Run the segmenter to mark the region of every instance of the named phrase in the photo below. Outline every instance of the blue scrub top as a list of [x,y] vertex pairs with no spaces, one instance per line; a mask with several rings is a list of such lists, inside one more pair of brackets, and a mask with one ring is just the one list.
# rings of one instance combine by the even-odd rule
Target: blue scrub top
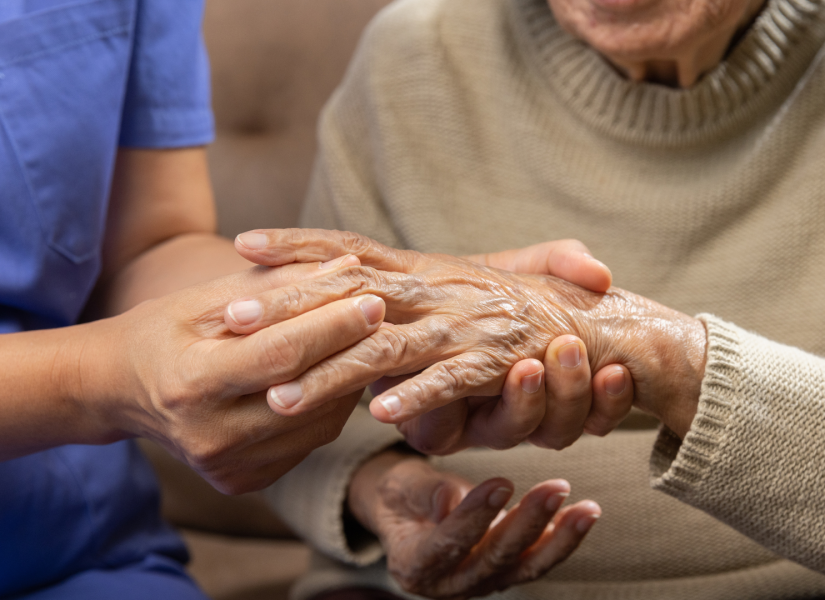
[[[65,326],[75,324],[99,275],[108,195],[117,147],[166,148],[203,145],[213,138],[207,60],[201,36],[202,0],[0,0],[0,333]],[[110,569],[144,560],[150,553],[185,561],[183,544],[158,516],[157,486],[149,466],[130,441],[106,446],[68,446],[0,463],[0,597],[40,588],[89,569]]]

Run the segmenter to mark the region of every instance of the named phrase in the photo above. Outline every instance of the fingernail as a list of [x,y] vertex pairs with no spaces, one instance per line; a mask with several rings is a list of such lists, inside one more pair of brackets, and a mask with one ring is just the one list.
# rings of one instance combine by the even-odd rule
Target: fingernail
[[571,342],[561,347],[558,352],[557,357],[560,364],[567,368],[575,368],[579,366],[581,361],[581,353],[579,344],[575,342]]
[[252,324],[260,318],[263,312],[261,304],[255,300],[236,301],[229,305],[227,310],[231,319],[237,324],[243,326]]
[[252,232],[249,232],[238,235],[236,239],[239,243],[249,249],[257,250],[265,248],[268,243],[268,238],[265,234]]
[[382,299],[373,295],[367,295],[360,301],[359,305],[369,325],[374,325],[383,320],[385,309],[385,305]]
[[337,258],[320,264],[319,268],[323,270],[332,269],[336,268],[342,264],[353,255],[349,254],[342,257]]
[[532,394],[537,393],[541,386],[544,373],[543,371],[539,371],[531,375],[523,377],[521,381],[521,387],[525,393]]
[[590,530],[594,523],[599,519],[600,515],[596,514],[592,514],[584,517],[580,518],[576,524],[576,529],[578,532],[583,534]]
[[402,407],[401,402],[399,397],[395,395],[390,395],[378,399],[380,403],[390,415],[395,415],[400,411]]
[[503,507],[509,499],[512,494],[512,489],[508,487],[500,487],[491,492],[488,498],[488,505],[492,508],[499,509]]
[[608,376],[605,380],[605,389],[608,394],[615,396],[621,395],[625,391],[627,383],[625,375],[623,370],[617,369],[614,373]]
[[569,492],[559,492],[548,497],[545,503],[545,507],[548,512],[556,512],[560,507],[568,496],[569,496]]
[[293,381],[270,388],[269,394],[272,401],[276,404],[283,408],[289,409],[296,405],[302,398],[303,394],[299,383]]

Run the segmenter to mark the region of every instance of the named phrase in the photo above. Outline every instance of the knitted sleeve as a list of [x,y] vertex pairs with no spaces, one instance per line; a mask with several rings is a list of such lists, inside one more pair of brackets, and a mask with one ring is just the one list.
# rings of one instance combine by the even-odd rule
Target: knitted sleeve
[[377,539],[358,527],[348,532],[345,527],[345,507],[348,485],[355,471],[365,460],[404,439],[394,426],[385,425],[375,420],[364,407],[358,405],[337,440],[312,452],[305,460],[265,491],[270,506],[296,534],[317,549],[343,562],[358,565],[366,565],[376,561],[384,554]]
[[825,390],[825,360],[795,349],[768,340],[709,315],[700,315],[708,330],[709,341],[707,362],[698,411],[691,428],[683,442],[665,428],[660,433],[651,458],[652,486],[714,516],[777,553],[818,571],[825,572]]

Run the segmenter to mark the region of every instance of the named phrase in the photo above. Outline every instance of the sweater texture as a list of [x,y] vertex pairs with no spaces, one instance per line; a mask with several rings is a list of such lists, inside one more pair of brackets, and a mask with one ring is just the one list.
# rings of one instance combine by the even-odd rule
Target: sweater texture
[[[574,555],[539,581],[495,595],[508,598],[801,598],[825,596],[825,443],[825,360],[825,304],[825,3],[821,0],[771,0],[723,62],[687,91],[626,81],[591,48],[560,30],[544,0],[400,0],[381,13],[367,31],[345,80],[324,111],[320,127],[320,151],[303,218],[304,226],[354,230],[396,247],[461,255],[520,247],[551,239],[578,238],[611,267],[617,285],[703,319],[709,332],[708,358],[697,417],[683,444],[666,430],[621,430],[602,440],[587,436],[560,454],[524,445],[508,451],[470,450],[432,461],[475,482],[503,474],[516,483],[516,499],[537,481],[562,476],[571,482],[574,500],[591,497],[603,506],[604,516]],[[379,555],[373,540],[350,541],[327,523],[340,522],[345,491],[311,494],[323,481],[339,487],[362,459],[396,441],[397,435],[359,411],[338,441],[317,451],[269,492],[283,517],[327,555],[352,565],[367,564]],[[322,558],[293,594],[302,599],[331,586],[359,584],[393,587],[380,562],[360,569]],[[286,495],[301,510],[283,510]]]

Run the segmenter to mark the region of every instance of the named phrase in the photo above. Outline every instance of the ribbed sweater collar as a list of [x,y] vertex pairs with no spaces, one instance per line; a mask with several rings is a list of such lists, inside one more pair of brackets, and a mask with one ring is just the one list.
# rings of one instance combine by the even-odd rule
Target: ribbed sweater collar
[[577,116],[601,132],[630,142],[658,146],[686,146],[725,138],[775,109],[789,96],[818,56],[825,40],[825,0],[771,0],[723,62],[706,74],[691,89],[681,90],[653,84],[634,83],[623,78],[596,52],[586,44],[564,32],[555,20],[545,0],[512,0],[517,38],[523,41],[526,56],[539,70],[539,75]]

